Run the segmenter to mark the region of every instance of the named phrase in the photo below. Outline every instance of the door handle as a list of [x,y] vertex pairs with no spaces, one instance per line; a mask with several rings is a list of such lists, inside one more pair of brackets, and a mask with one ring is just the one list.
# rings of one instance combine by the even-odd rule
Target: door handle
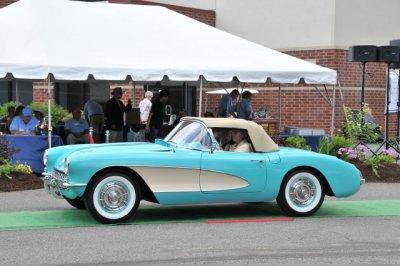
[[259,163],[260,164],[260,168],[262,168],[264,165],[264,160],[249,160],[253,163]]

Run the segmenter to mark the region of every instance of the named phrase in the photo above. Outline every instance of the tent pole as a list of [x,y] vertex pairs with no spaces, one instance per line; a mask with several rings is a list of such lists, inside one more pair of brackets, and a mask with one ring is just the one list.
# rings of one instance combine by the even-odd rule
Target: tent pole
[[333,85],[333,97],[331,106],[332,110],[331,119],[331,133],[330,131],[331,138],[334,134],[334,125],[335,113],[336,97],[336,87],[337,86]]
[[204,77],[200,76],[200,88],[199,103],[199,110],[198,117],[201,117],[202,104],[202,100],[203,84],[203,78]]
[[47,78],[47,90],[48,108],[48,136],[49,148],[51,148],[52,142],[52,132],[51,115],[51,97],[50,82],[50,73]]
[[132,101],[132,109],[135,105],[135,100],[136,86],[134,85],[136,85],[134,81],[132,81],[133,85]]
[[18,85],[18,81],[16,78],[15,82],[16,86],[16,102],[19,102],[19,92]]
[[279,133],[282,127],[282,121],[281,112],[282,114],[281,106],[282,102],[281,101],[281,85],[279,82],[278,93],[278,100],[279,98],[278,103],[279,101],[278,105],[280,106],[278,106],[279,120],[278,118],[279,122],[279,129],[278,127]]

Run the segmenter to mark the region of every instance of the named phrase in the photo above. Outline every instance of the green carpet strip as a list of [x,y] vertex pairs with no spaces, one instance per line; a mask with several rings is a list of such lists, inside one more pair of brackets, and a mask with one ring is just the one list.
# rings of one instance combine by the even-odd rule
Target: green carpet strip
[[[137,213],[126,224],[150,224],[173,223],[202,222],[209,220],[234,219],[262,218],[273,217],[285,217],[280,210],[276,203],[265,203],[263,204],[228,204],[208,205],[186,206],[158,206],[158,205],[139,207]],[[83,227],[92,226],[106,226],[95,221],[86,210],[72,210],[34,211],[10,212],[0,213],[0,231],[63,228]],[[334,217],[360,217],[383,216],[400,216],[400,200],[365,200],[361,201],[326,201],[318,212],[309,218]]]

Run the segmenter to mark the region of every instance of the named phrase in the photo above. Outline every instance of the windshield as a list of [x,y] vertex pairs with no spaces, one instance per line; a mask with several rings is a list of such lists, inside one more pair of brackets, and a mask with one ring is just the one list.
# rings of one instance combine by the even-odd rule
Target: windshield
[[196,121],[182,121],[172,130],[164,140],[178,146],[190,148],[201,149],[207,148],[211,146],[212,142],[211,138],[207,129],[205,125]]

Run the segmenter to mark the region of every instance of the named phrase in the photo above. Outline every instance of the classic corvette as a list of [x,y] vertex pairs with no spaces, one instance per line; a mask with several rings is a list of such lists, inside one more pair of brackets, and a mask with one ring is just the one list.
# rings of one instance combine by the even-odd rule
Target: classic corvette
[[[316,212],[322,204],[326,195],[338,197],[347,197],[357,192],[364,181],[359,170],[352,165],[335,157],[302,150],[277,146],[260,125],[253,122],[239,119],[219,118],[202,118],[186,117],[172,130],[164,140],[159,139],[154,143],[123,143],[72,145],[47,149],[44,155],[45,172],[43,180],[46,191],[55,197],[64,199],[73,206],[80,209],[86,208],[94,218],[103,223],[117,223],[125,221],[137,211],[141,199],[161,204],[190,204],[228,202],[263,202],[275,200],[284,213],[290,216],[309,216]],[[240,130],[246,133],[246,138],[251,147],[251,152],[228,152],[223,149],[224,145],[231,140],[231,130]]]

